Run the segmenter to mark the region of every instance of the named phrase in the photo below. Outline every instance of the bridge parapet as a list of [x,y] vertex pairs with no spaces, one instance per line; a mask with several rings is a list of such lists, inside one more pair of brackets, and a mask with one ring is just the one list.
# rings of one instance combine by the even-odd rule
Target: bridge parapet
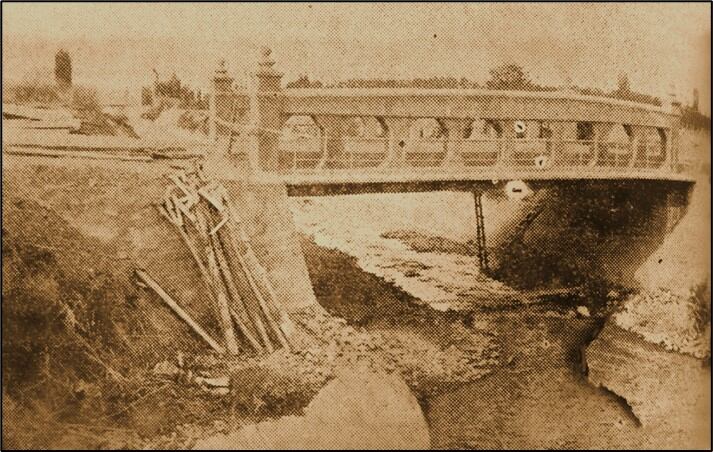
[[666,108],[608,98],[578,95],[570,92],[528,92],[473,89],[344,89],[340,88],[300,89],[282,89],[269,50],[263,50],[252,91],[232,88],[224,69],[217,71],[214,79],[211,112],[212,139],[218,140],[233,131],[227,153],[234,153],[231,145],[235,142],[261,172],[316,174],[343,170],[385,173],[423,171],[435,173],[485,173],[529,170],[550,173],[556,177],[559,170],[571,175],[573,168],[620,177],[645,171],[665,172],[671,175],[679,172],[677,149],[680,105],[674,101]]

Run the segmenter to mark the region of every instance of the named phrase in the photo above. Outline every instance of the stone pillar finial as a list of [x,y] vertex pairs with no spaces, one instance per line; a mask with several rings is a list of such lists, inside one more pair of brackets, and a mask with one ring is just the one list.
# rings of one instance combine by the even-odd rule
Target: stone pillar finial
[[219,61],[218,67],[215,71],[213,79],[214,88],[219,91],[230,91],[232,87],[233,79],[228,73],[226,66],[226,61],[223,59]]
[[271,57],[272,50],[268,47],[267,46],[263,46],[260,50],[260,56],[261,56],[259,65],[263,66],[272,67],[275,63],[275,62]]
[[254,75],[261,79],[281,79],[282,74],[278,72],[274,69],[275,62],[271,55],[272,53],[271,49],[267,47],[262,47],[260,50],[260,57],[258,61],[258,66],[257,70]]
[[216,119],[230,120],[230,108],[232,100],[232,87],[233,79],[228,73],[225,60],[220,60],[211,80],[211,93],[209,101],[209,112],[210,116],[209,127],[209,138],[213,143],[217,138],[218,130]]

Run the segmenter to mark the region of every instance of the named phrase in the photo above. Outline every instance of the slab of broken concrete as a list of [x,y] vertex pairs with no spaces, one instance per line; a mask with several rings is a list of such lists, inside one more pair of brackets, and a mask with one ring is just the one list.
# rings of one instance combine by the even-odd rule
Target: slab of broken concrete
[[303,416],[289,416],[244,427],[235,432],[216,435],[199,441],[194,445],[195,450],[242,449],[391,449],[427,449],[430,445],[430,437],[427,423],[417,400],[400,376],[362,366],[340,369],[334,379],[325,386],[305,409]]

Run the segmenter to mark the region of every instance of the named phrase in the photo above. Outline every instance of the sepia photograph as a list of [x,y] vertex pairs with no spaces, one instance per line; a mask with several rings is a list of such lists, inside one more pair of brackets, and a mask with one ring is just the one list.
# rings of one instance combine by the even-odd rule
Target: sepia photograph
[[711,4],[707,2],[637,3],[354,3],[2,2],[2,450],[477,449],[711,449]]

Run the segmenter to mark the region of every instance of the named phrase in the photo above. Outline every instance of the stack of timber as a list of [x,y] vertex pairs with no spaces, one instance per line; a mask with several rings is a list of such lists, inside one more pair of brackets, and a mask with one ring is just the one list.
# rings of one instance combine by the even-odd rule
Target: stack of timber
[[223,185],[208,178],[198,166],[191,172],[184,172],[168,176],[173,183],[167,187],[162,204],[158,206],[162,215],[175,226],[192,255],[205,283],[212,304],[220,321],[227,353],[238,354],[242,350],[252,350],[258,353],[269,353],[279,348],[290,349],[294,326],[287,313],[276,298],[274,289],[268,278],[267,272],[257,259],[241,221],[240,213]]

